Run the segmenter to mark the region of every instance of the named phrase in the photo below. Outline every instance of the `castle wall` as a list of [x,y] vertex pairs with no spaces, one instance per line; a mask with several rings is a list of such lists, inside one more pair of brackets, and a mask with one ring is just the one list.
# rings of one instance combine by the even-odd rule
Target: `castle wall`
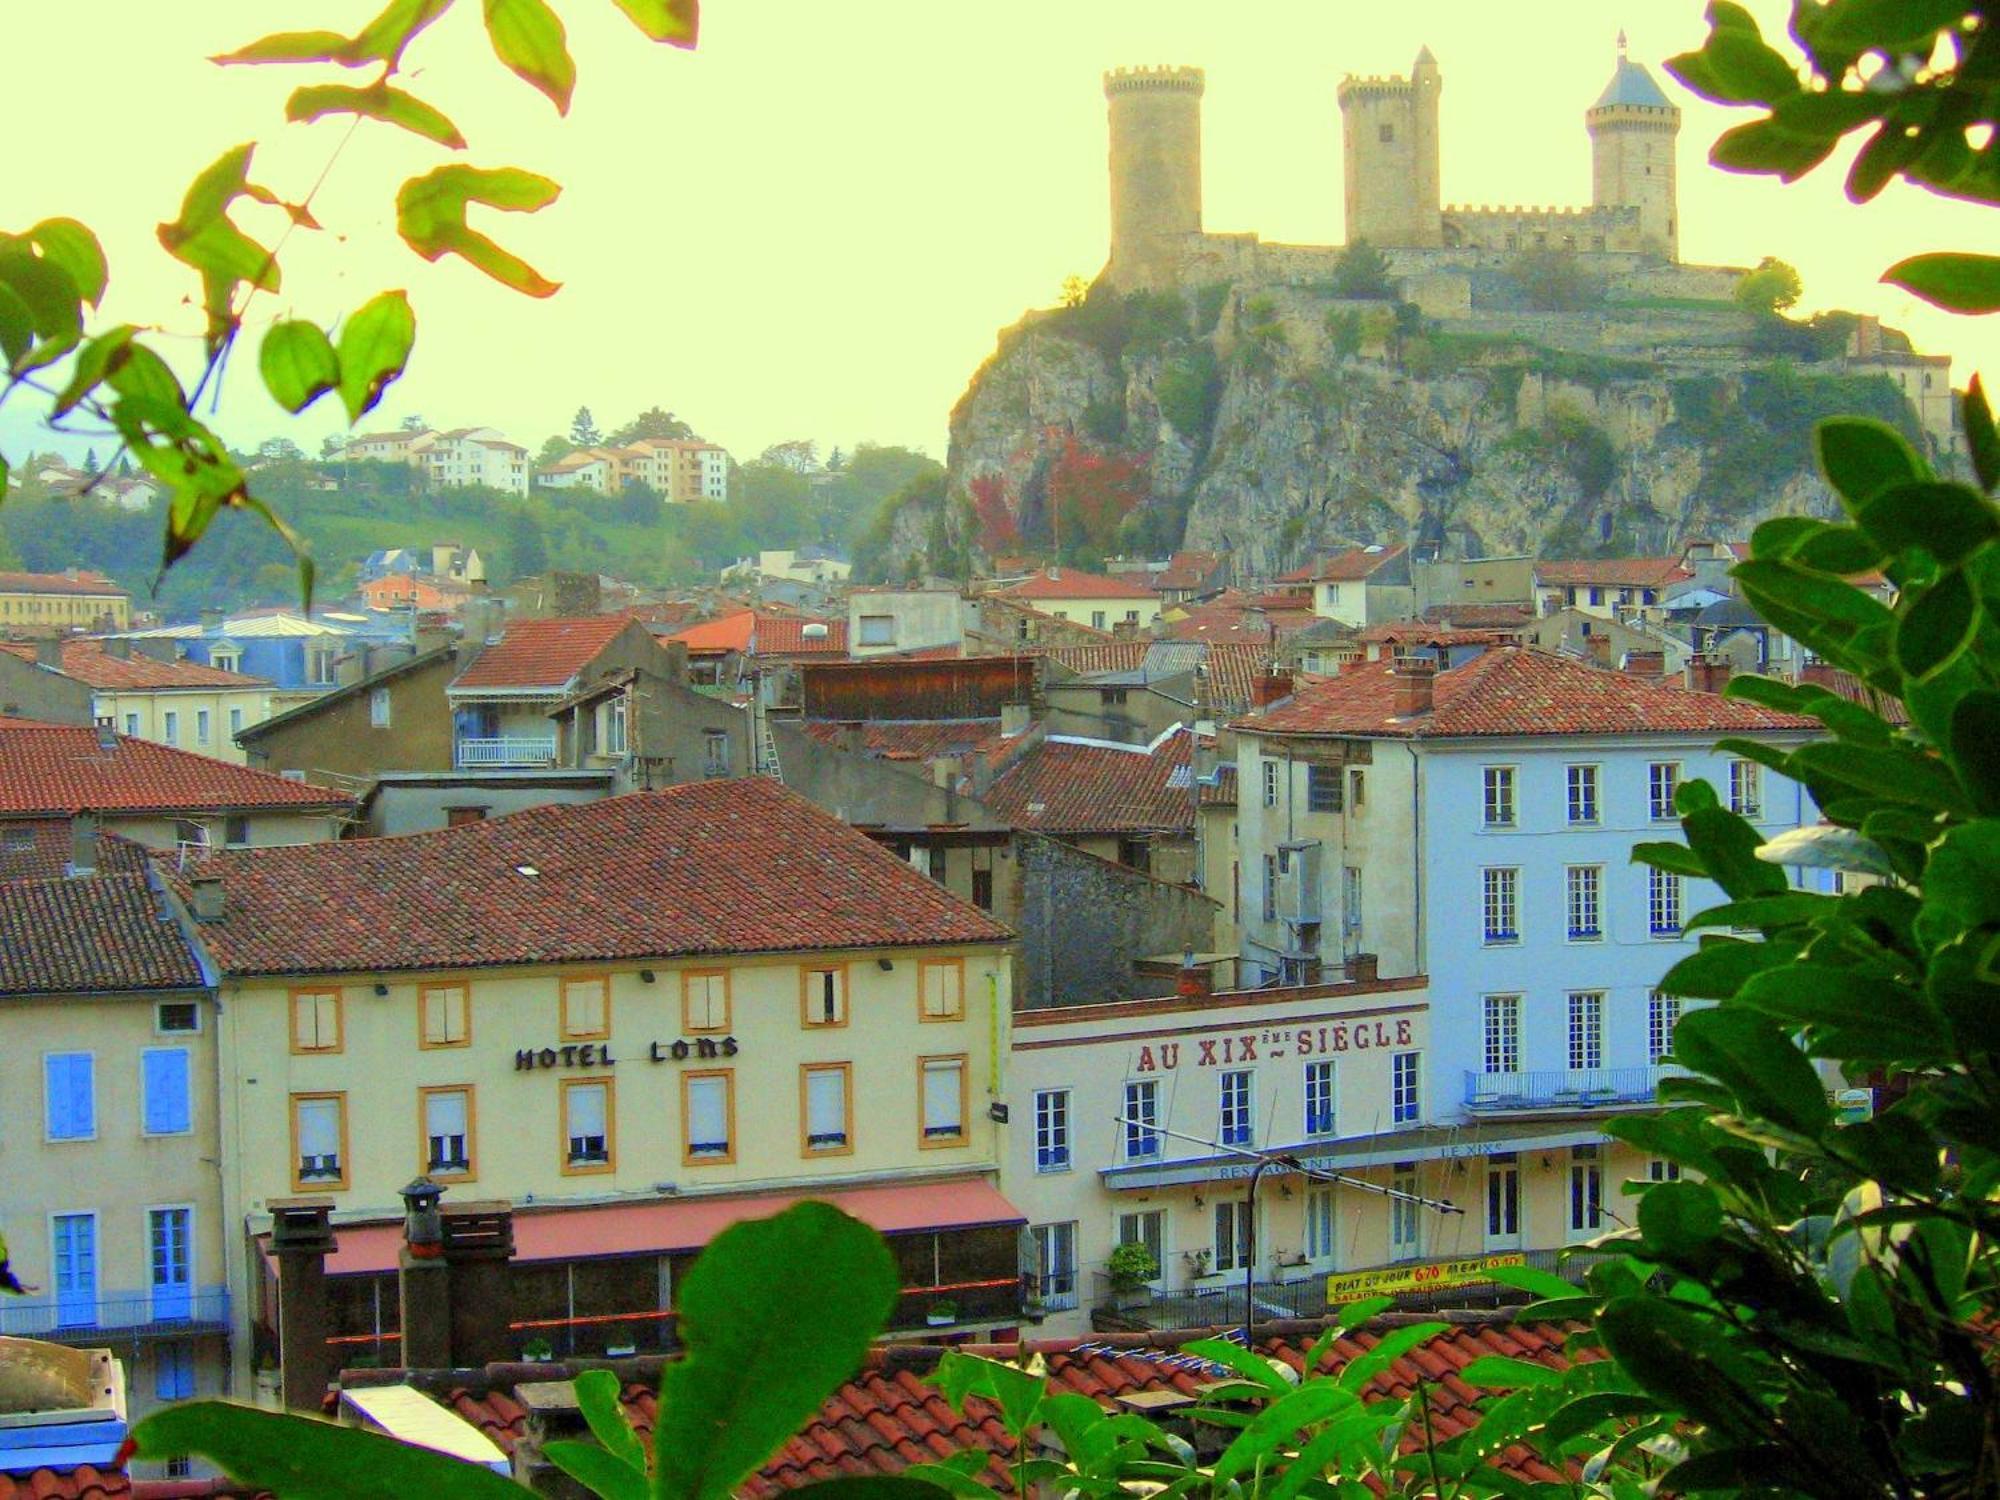
[[1646,249],[1639,209],[1628,206],[1580,208],[1451,206],[1442,211],[1444,245],[1512,252],[1541,248],[1587,253],[1640,253]]
[[1378,247],[1433,246],[1441,243],[1437,117],[1439,82],[1435,67],[1420,68],[1412,78],[1348,78],[1339,85],[1338,101],[1342,116],[1344,226],[1347,241],[1365,240]]
[[1204,87],[1204,73],[1194,68],[1122,69],[1104,76],[1108,112],[1111,251],[1108,276],[1122,290],[1173,285],[1177,275],[1184,238],[1201,230],[1201,141],[1200,102]]
[[1601,207],[1630,206],[1638,210],[1642,246],[1678,259],[1677,187],[1675,146],[1679,125],[1679,110],[1632,105],[1620,105],[1587,111],[1586,122],[1592,141],[1593,171],[1593,203]]

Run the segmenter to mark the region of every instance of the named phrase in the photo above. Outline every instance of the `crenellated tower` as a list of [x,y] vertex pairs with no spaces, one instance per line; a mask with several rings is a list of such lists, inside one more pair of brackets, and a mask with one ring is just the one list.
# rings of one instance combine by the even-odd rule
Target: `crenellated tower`
[[1678,225],[1675,153],[1681,113],[1658,86],[1647,69],[1629,58],[1625,33],[1618,33],[1615,73],[1598,100],[1586,111],[1586,125],[1592,141],[1594,207],[1630,207],[1638,209],[1642,242],[1678,262]]
[[1342,116],[1345,234],[1348,243],[1364,239],[1378,247],[1435,247],[1443,243],[1438,104],[1443,81],[1435,59],[1427,46],[1418,52],[1409,77],[1346,77],[1338,86],[1337,97]]
[[1108,72],[1102,80],[1108,108],[1111,241],[1105,276],[1122,291],[1175,285],[1189,236],[1201,233],[1201,101],[1206,82],[1202,69],[1189,67],[1139,67]]

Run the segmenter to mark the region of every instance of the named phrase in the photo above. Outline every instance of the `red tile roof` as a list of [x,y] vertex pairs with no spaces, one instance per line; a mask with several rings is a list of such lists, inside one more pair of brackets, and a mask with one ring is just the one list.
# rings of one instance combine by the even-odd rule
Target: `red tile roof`
[[857,831],[765,777],[687,785],[579,805],[542,807],[455,828],[395,837],[214,854],[200,868],[224,880],[225,917],[202,926],[203,941],[226,971],[244,974],[451,968],[711,954],[1005,942],[1010,930],[953,896]]
[[1528,648],[1501,646],[1436,675],[1431,713],[1398,719],[1394,662],[1387,660],[1358,664],[1332,678],[1302,681],[1291,700],[1262,715],[1241,719],[1235,727],[1244,732],[1441,738],[1581,734],[1702,733],[1739,731],[1818,729],[1816,721],[1685,688],[1662,685]]
[[1002,597],[1020,600],[1056,600],[1094,598],[1151,601],[1157,597],[1150,584],[1113,578],[1068,567],[1042,570],[1021,581],[992,591]]
[[989,808],[1018,827],[1047,833],[1068,834],[1188,830],[1193,822],[1189,765],[1190,734],[1176,731],[1154,750],[1093,741],[1079,741],[1052,736],[1022,754],[993,784],[984,799]]
[[1404,554],[1408,548],[1398,543],[1392,546],[1374,545],[1357,547],[1282,574],[1274,581],[1283,584],[1358,581],[1365,580],[1382,567]]
[[1180,551],[1172,555],[1166,568],[1152,578],[1152,587],[1157,591],[1198,589],[1205,586],[1225,561],[1224,554],[1193,551]]
[[621,615],[517,620],[508,624],[500,640],[482,651],[450,685],[452,690],[504,689],[561,691],[569,687],[577,676],[632,622]]
[[[102,639],[70,639],[61,644],[62,673],[98,690],[220,688],[252,688],[269,686],[268,680],[184,660],[162,661],[133,648],[129,657],[118,657],[107,652]],[[0,648],[31,662],[37,659],[34,644],[22,642],[0,642]]]
[[[685,644],[691,654],[745,653],[760,656],[845,656],[847,652],[847,621],[832,621],[747,609],[689,626],[665,638]],[[809,624],[823,627],[825,634],[810,638],[803,633]]]
[[1210,641],[1206,660],[1210,703],[1218,713],[1243,712],[1250,704],[1252,682],[1269,671],[1273,659],[1267,644],[1254,641]]
[[1629,559],[1590,559],[1536,562],[1533,578],[1538,585],[1550,587],[1588,586],[1660,587],[1693,577],[1693,572],[1683,566],[1679,557]]
[[1282,639],[1315,622],[1310,612],[1310,600],[1301,595],[1271,595],[1252,597],[1231,589],[1202,604],[1172,607],[1181,617],[1163,622],[1162,633],[1166,639],[1263,643]]
[[1149,645],[1149,641],[1137,639],[1080,645],[1035,645],[1025,650],[1023,654],[1039,655],[1076,673],[1083,675],[1112,671],[1136,671],[1144,662]]
[[83,810],[115,814],[155,813],[182,815],[267,811],[349,811],[354,806],[352,797],[137,738],[114,736],[114,749],[101,748],[96,728],[0,720],[0,818],[64,816]]
[[[65,875],[72,857],[73,843],[69,818],[10,821],[0,826],[0,880],[54,879]],[[113,835],[100,834],[97,847],[98,868],[110,873],[143,874],[150,856],[147,849],[134,841]]]
[[131,1480],[122,1470],[82,1465],[62,1472],[42,1467],[24,1475],[0,1472],[0,1500],[123,1500],[131,1494]]
[[1532,623],[1534,616],[1532,609],[1525,604],[1479,604],[1457,603],[1430,606],[1421,617],[1427,622],[1470,628],[1504,628]]
[[200,966],[144,873],[101,873],[93,875],[0,881],[0,993],[85,995],[127,991],[200,989],[204,983]]
[[54,574],[7,571],[0,573],[0,592],[19,592],[97,596],[112,595],[128,597],[130,592],[105,575],[79,570],[73,578],[67,572]]
[[[952,720],[868,721],[861,726],[864,751],[868,756],[899,760],[926,761],[936,757],[990,753],[1008,742],[1001,740],[999,718]],[[838,747],[845,742],[847,729],[840,721],[818,719],[802,721],[803,731],[819,743]]]

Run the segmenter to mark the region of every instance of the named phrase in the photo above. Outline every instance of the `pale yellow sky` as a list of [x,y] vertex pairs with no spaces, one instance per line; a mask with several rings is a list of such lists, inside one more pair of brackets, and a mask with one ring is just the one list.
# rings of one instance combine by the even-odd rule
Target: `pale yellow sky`
[[[460,160],[541,170],[565,184],[563,198],[537,216],[490,215],[486,228],[565,287],[545,303],[513,295],[455,260],[427,266],[394,238],[395,184],[449,155],[386,126],[364,124],[317,202],[328,232],[293,238],[283,294],[257,302],[253,324],[283,314],[327,320],[386,286],[409,287],[421,326],[412,370],[366,426],[419,413],[435,426],[494,424],[533,447],[586,402],[605,426],[657,401],[745,458],[781,438],[909,443],[943,457],[947,413],[1000,328],[1102,263],[1106,234],[1103,69],[1138,62],[1204,66],[1206,227],[1301,243],[1341,237],[1336,83],[1344,72],[1403,72],[1424,43],[1440,59],[1446,201],[1583,204],[1590,190],[1582,114],[1609,77],[1618,27],[1686,111],[1680,143],[1683,253],[1690,260],[1741,264],[1775,253],[1803,271],[1809,308],[1839,305],[1877,312],[1958,361],[1957,380],[2000,354],[1994,323],[1948,318],[1875,281],[1886,264],[1924,248],[1990,248],[1992,214],[1897,187],[1866,209],[1845,204],[1833,168],[1794,188],[1708,169],[1708,143],[1738,115],[1693,102],[1656,65],[1703,35],[1698,0],[1405,0],[1397,5],[1329,0],[1012,0],[1001,6],[944,0],[706,0],[702,46],[691,54],[647,44],[607,0],[559,0],[581,76],[568,121],[493,61],[472,0],[464,0],[413,48],[408,86],[450,112],[473,144]],[[72,0],[56,6],[0,5],[0,53],[13,63],[0,104],[7,228],[67,212],[100,231],[113,261],[112,318],[199,320],[180,303],[194,284],[152,240],[192,174],[231,143],[260,140],[257,177],[288,197],[305,191],[346,125],[285,126],[284,95],[337,69],[215,68],[201,58],[277,29],[359,27],[377,0]],[[287,431],[310,450],[335,423],[331,410],[290,426],[256,386],[252,343],[228,378],[219,422],[235,443]],[[1769,31],[1781,29],[1785,0],[1750,0]],[[23,446],[12,403],[0,416],[0,448]]]

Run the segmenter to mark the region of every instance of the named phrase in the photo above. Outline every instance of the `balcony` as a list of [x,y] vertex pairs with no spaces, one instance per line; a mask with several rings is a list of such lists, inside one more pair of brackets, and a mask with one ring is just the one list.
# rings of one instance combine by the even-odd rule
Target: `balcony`
[[1620,1110],[1653,1106],[1661,1078],[1681,1072],[1661,1065],[1617,1068],[1493,1072],[1465,1071],[1463,1107],[1474,1115],[1504,1115],[1509,1113]]
[[557,745],[556,736],[511,736],[480,738],[459,738],[455,744],[455,765],[460,768],[487,767],[546,766],[555,763]]
[[33,1338],[51,1342],[90,1346],[111,1339],[168,1339],[228,1333],[230,1298],[224,1286],[191,1288],[104,1292],[96,1296],[16,1298],[0,1299],[0,1335]]

